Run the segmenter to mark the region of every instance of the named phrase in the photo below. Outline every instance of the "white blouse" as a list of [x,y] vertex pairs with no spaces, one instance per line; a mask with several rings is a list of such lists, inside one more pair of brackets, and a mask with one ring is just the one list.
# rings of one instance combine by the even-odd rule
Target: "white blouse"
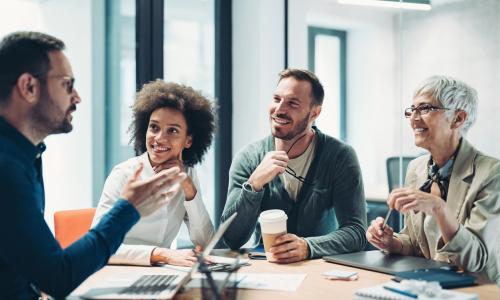
[[[186,173],[192,180],[197,192],[194,198],[190,201],[185,201],[185,195],[182,189],[165,205],[149,216],[143,217],[136,223],[126,235],[123,243],[109,261],[110,264],[150,265],[150,257],[154,248],[159,247],[170,248],[172,242],[176,236],[183,221],[187,224],[192,244],[204,246],[209,242],[214,232],[213,225],[202,199],[199,182],[194,168],[186,167]],[[106,180],[104,188],[91,226],[96,225],[105,213],[109,211],[116,201],[120,198],[120,194],[129,177],[135,170],[139,162],[143,162],[144,168],[140,176],[142,180],[150,177],[155,174],[150,163],[147,152],[139,156],[134,157],[115,166]]]

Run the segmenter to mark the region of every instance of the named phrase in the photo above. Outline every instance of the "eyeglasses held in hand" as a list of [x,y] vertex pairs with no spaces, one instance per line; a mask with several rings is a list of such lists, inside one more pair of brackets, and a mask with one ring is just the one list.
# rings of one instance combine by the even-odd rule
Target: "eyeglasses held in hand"
[[[296,172],[288,166],[287,166],[285,170],[286,172],[287,173],[301,182],[308,185],[314,185],[314,182],[311,182],[307,180],[302,176],[298,176]],[[294,141],[286,153],[288,154],[296,143],[305,136],[306,136],[306,133],[304,133],[304,134]]]
[[285,170],[286,174],[287,173],[301,182],[308,185],[314,185],[314,182],[311,182],[307,180],[302,176],[298,176],[294,170],[287,166]]

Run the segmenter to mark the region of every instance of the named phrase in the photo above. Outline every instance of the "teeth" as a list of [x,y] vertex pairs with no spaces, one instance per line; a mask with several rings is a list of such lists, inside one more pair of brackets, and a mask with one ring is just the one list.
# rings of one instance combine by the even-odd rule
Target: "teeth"
[[168,147],[158,146],[160,145],[154,144],[153,145],[153,149],[156,151],[168,151],[169,149]]
[[285,119],[278,118],[274,118],[274,121],[279,124],[287,124],[291,121],[289,121]]
[[414,130],[417,132],[422,132],[426,129],[424,128],[415,128]]

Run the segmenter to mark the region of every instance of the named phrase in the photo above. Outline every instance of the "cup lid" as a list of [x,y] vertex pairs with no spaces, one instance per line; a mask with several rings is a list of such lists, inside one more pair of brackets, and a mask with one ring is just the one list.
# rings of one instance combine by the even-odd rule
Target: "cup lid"
[[273,210],[268,210],[261,212],[259,218],[259,222],[271,222],[286,221],[287,217],[286,213],[282,210],[276,209],[271,209]]

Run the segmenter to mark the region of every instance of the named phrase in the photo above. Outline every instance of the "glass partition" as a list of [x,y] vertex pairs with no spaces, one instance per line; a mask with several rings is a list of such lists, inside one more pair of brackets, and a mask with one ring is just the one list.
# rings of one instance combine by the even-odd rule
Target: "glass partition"
[[[171,81],[188,85],[199,91],[210,99],[214,100],[214,77],[215,73],[214,66],[215,53],[214,18],[214,0],[202,1],[166,0],[164,15],[164,77],[165,81]],[[214,141],[203,162],[195,167],[199,178],[204,202],[212,221],[220,216],[214,216],[215,180],[214,176],[215,172],[214,163],[215,159],[214,152]],[[183,223],[174,247],[191,247],[188,231]]]
[[[289,2],[289,67],[307,67],[316,71],[319,77],[331,90],[326,89],[324,108],[317,123],[320,129],[335,137],[343,139],[356,150],[362,170],[369,213],[369,220],[379,215],[385,216],[384,203],[390,190],[403,184],[408,162],[415,157],[427,153],[424,149],[415,146],[413,134],[408,121],[403,115],[404,108],[411,105],[413,92],[417,85],[429,76],[440,74],[456,77],[477,89],[479,97],[477,120],[466,137],[478,149],[494,157],[500,157],[500,142],[495,116],[499,110],[500,102],[495,100],[499,92],[500,72],[500,6],[498,1],[450,0],[431,0],[430,5],[418,6],[408,5],[409,1],[364,1],[373,5],[352,5],[355,1],[298,0]],[[334,41],[315,39],[311,48],[311,35],[318,35],[311,28],[345,33],[346,49],[345,58],[346,68],[344,97],[334,88],[343,82],[333,62],[339,59]],[[345,135],[338,134],[338,128],[327,124],[336,123],[345,118]],[[318,57],[322,57],[322,68],[318,66]],[[337,110],[345,102],[345,110]],[[399,220],[392,220],[395,227]]]
[[[374,7],[346,5],[333,1],[315,0],[311,1],[290,1],[290,24],[293,31],[289,31],[290,41],[290,67],[308,67],[306,59],[311,57],[306,42],[307,28],[317,27],[344,33],[346,46],[345,54],[341,59],[345,65],[345,88],[344,99],[340,93],[325,93],[324,107],[317,123],[319,128],[332,136],[342,139],[355,148],[362,169],[367,199],[375,201],[385,201],[388,193],[386,162],[389,157],[400,156],[400,130],[401,122],[398,72],[397,67],[398,53],[396,47],[399,32],[398,27],[399,9],[378,8]],[[345,119],[344,137],[322,124],[326,122],[338,121]],[[324,83],[336,80],[331,70],[317,75]],[[328,43],[316,43],[316,52],[321,53],[320,47],[331,47]],[[338,55],[335,51],[328,50],[326,56],[332,59]],[[333,113],[336,107],[340,107],[345,101],[345,108],[338,113]]]

